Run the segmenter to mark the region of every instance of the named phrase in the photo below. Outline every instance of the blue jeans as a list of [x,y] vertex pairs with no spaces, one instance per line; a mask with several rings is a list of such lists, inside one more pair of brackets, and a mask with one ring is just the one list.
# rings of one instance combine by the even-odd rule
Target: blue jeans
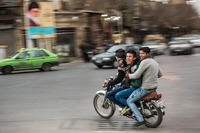
[[131,110],[134,114],[137,120],[140,122],[144,121],[142,114],[140,112],[135,104],[135,102],[144,96],[154,91],[155,90],[151,90],[139,88],[134,91],[133,92],[129,97],[127,100],[127,103]]
[[121,103],[126,106],[128,106],[127,102],[127,98],[131,95],[131,93],[137,89],[138,88],[128,88],[119,92],[115,95],[115,99]]
[[115,94],[123,90],[124,88],[122,86],[116,85],[113,90],[109,91],[106,95],[106,99],[107,98],[115,104],[121,107],[124,107],[124,105],[120,103],[120,102],[115,99]]

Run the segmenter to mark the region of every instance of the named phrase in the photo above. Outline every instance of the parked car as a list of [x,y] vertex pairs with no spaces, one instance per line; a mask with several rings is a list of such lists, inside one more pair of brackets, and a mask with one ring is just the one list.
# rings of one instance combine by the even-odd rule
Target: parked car
[[167,47],[166,43],[162,43],[158,41],[145,41],[142,45],[142,47],[149,47],[151,49],[152,53],[152,54],[157,55],[164,54],[167,48]]
[[188,39],[194,47],[200,47],[200,35],[198,34],[188,34],[181,36],[185,39]]
[[31,49],[22,49],[20,50],[9,58],[4,59],[0,60],[0,72],[2,72],[2,74],[9,74],[13,71],[24,70],[39,69],[42,71],[48,71],[52,68],[51,67],[59,65],[58,55],[57,57],[57,55],[53,53],[48,51],[48,50],[40,48],[33,48]]
[[132,49],[139,53],[139,50],[141,46],[137,44],[122,44],[120,45],[115,45],[113,46],[105,52],[100,54],[98,54],[92,57],[92,63],[96,65],[98,68],[102,68],[104,66],[108,66],[117,67],[118,63],[116,60],[115,55],[115,51],[119,49],[125,49],[123,50],[127,51]]
[[169,53],[170,55],[174,55],[175,53],[178,54],[184,53],[193,54],[194,52],[193,47],[194,49],[194,47],[188,39],[181,39],[179,38],[178,40],[174,40],[169,42],[168,45],[169,43]]

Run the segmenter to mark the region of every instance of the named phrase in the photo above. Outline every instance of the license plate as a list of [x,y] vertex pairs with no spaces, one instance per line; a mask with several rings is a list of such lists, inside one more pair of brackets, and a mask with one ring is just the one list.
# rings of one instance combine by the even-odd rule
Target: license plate
[[164,107],[165,109],[165,103],[162,99],[158,99],[160,100],[156,101],[157,106],[163,109]]
[[96,60],[96,63],[102,63],[102,60]]

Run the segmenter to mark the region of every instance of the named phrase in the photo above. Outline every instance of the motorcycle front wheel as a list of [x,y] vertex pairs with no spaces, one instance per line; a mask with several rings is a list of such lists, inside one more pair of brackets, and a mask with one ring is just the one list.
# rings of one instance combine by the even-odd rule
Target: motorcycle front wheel
[[154,128],[158,127],[161,123],[163,119],[163,114],[160,108],[159,109],[156,105],[152,104],[148,107],[146,107],[148,106],[144,107],[144,111],[143,115],[145,122],[145,126],[149,127],[150,128]]
[[99,115],[100,116],[103,118],[109,119],[110,118],[114,115],[116,109],[115,104],[110,101],[109,99],[105,98],[105,94],[103,93],[97,93],[94,98],[93,101],[93,105],[95,109],[95,110]]

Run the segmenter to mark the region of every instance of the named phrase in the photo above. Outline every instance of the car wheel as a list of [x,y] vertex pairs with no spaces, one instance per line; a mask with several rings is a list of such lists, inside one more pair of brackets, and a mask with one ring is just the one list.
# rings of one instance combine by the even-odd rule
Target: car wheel
[[189,52],[189,54],[194,54],[194,52],[195,54],[194,49],[191,49]]
[[12,72],[12,68],[8,66],[6,66],[2,68],[2,74],[6,75],[4,74],[10,74]]
[[119,63],[116,61],[113,62],[113,67],[116,68],[117,68]]
[[171,51],[169,51],[169,55],[173,56],[175,54]]
[[98,68],[102,68],[104,66],[102,65],[97,65]]
[[51,70],[51,64],[49,63],[44,63],[42,66],[41,71],[46,71],[44,72],[49,71]]

